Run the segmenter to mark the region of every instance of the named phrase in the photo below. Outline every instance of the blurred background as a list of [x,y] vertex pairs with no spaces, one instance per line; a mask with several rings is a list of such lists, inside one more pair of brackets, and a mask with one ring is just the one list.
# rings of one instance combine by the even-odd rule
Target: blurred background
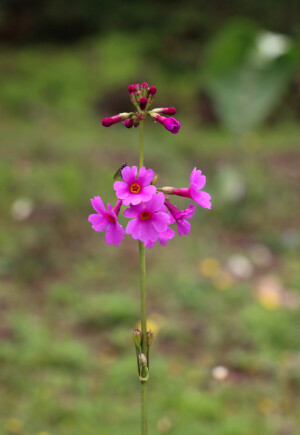
[[[159,185],[188,186],[190,173],[195,165],[208,177],[206,189],[213,197],[213,210],[197,208],[190,236],[177,237],[166,246],[147,250],[147,266],[149,327],[156,333],[152,349],[149,415],[150,434],[191,435],[296,435],[300,433],[300,386],[299,163],[300,75],[299,52],[300,31],[299,2],[269,1],[226,2],[210,1],[137,2],[82,0],[2,0],[0,7],[0,188],[1,192],[0,265],[0,435],[26,435],[139,434],[140,408],[134,349],[130,332],[139,322],[138,244],[129,237],[117,247],[105,245],[103,233],[94,233],[86,218],[93,212],[89,199],[99,194],[105,201],[114,202],[113,175],[124,161],[131,165],[138,163],[138,131],[118,125],[105,130],[101,125],[101,118],[132,109],[127,90],[128,84],[146,81],[158,88],[154,106],[175,106],[182,128],[176,136],[149,120],[145,122],[145,164],[160,174]],[[187,202],[175,201],[181,207]]]

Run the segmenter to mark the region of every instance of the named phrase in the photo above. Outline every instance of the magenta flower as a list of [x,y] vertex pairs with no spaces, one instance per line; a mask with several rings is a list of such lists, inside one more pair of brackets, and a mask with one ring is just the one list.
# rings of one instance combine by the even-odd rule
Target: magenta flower
[[179,196],[186,197],[190,198],[200,205],[205,208],[211,209],[211,196],[207,192],[200,190],[205,186],[206,182],[206,177],[202,174],[201,170],[196,170],[196,166],[192,172],[190,178],[190,188],[184,188],[174,189],[172,193]]
[[147,169],[145,167],[141,167],[137,178],[137,167],[135,166],[131,167],[127,166],[122,170],[122,177],[124,181],[118,181],[114,183],[114,188],[116,192],[117,198],[122,200],[124,206],[128,206],[129,204],[136,205],[140,203],[149,201],[156,192],[156,187],[152,185],[149,185],[152,181],[154,177],[154,173],[152,169],[145,170]]
[[172,223],[176,221],[178,229],[178,232],[179,236],[185,235],[189,234],[191,228],[191,224],[186,220],[192,218],[192,215],[193,217],[196,206],[191,204],[190,205],[189,207],[183,210],[180,210],[175,206],[168,201],[165,201],[165,205],[169,210],[173,218],[174,219]]
[[176,134],[178,133],[181,126],[180,122],[178,121],[174,118],[173,117],[167,118],[163,116],[156,114],[154,115],[155,119],[160,123],[169,131],[174,134]]
[[119,212],[122,204],[122,200],[118,200],[113,208],[111,206],[108,202],[107,207],[107,211],[99,195],[90,200],[93,207],[97,214],[91,214],[88,219],[89,222],[92,223],[92,227],[95,231],[100,232],[104,230],[106,231],[105,240],[107,244],[111,244],[118,245],[125,236],[125,232],[122,226],[117,221]]
[[164,203],[164,196],[161,192],[154,195],[150,201],[136,205],[131,205],[130,208],[125,210],[124,215],[128,218],[132,218],[127,225],[126,230],[126,234],[132,234],[132,237],[141,241],[147,244],[155,243],[159,238],[160,233],[166,232],[170,223],[170,217],[167,213],[160,211]]

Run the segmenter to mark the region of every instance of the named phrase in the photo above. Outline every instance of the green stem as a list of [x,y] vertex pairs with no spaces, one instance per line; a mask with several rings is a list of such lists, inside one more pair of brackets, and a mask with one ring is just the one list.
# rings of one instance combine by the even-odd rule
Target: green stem
[[[142,352],[146,357],[147,353],[147,336],[146,313],[146,276],[145,253],[145,244],[139,240],[139,253],[140,273],[141,295],[141,318],[142,340]],[[147,382],[141,380],[141,435],[148,435],[147,422]],[[140,128],[140,162],[139,166],[140,168],[144,165],[143,138],[143,121],[140,121],[139,130]]]
[[140,158],[139,167],[141,168],[144,164],[144,148],[143,131],[143,120],[140,120],[139,127],[140,136],[139,134],[140,148]]

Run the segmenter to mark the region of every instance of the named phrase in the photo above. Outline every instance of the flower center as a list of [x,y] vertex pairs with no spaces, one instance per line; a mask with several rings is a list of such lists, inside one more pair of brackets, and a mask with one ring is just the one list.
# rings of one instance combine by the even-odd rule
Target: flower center
[[135,182],[131,184],[130,187],[130,192],[133,193],[139,193],[141,189],[141,186],[136,182]]
[[152,214],[152,213],[147,211],[143,211],[140,215],[141,220],[149,220],[151,218]]
[[110,222],[116,222],[116,221],[114,217],[108,214],[106,216]]

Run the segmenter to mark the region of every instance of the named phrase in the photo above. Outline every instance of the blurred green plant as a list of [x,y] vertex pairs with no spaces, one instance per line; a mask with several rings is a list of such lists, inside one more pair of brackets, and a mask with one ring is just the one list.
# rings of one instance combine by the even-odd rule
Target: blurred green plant
[[300,56],[296,45],[292,39],[286,36],[260,30],[256,25],[243,19],[232,21],[217,34],[208,47],[206,53],[204,61],[204,77],[207,88],[215,103],[217,111],[222,121],[229,130],[239,137],[245,132],[252,129],[265,120],[281,97],[295,74],[299,65]]

